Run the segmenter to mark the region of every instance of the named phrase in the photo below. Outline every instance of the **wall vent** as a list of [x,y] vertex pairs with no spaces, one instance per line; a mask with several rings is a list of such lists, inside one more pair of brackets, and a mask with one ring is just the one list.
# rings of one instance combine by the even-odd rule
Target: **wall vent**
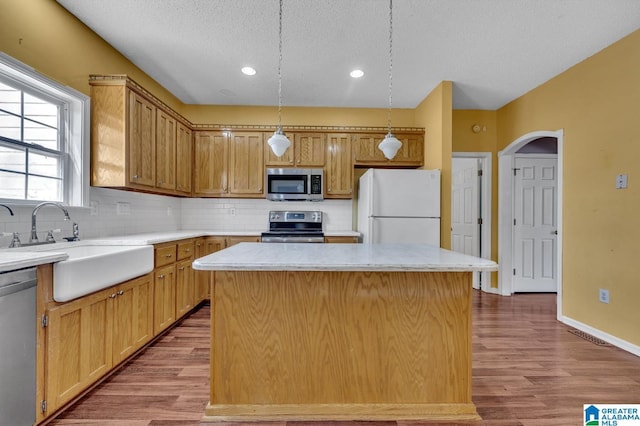
[[609,346],[611,345],[607,342],[580,330],[574,329],[569,329],[568,331],[573,334],[584,339],[593,343],[600,346]]

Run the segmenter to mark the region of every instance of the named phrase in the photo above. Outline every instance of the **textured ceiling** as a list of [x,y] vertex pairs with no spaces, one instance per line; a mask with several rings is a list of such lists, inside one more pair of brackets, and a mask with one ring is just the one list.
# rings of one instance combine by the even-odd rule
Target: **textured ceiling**
[[[452,80],[454,109],[496,109],[623,37],[640,27],[640,0],[395,0],[393,7],[393,107],[416,107],[441,80]],[[277,105],[278,0],[56,0],[60,4],[186,104]],[[388,107],[389,97],[389,2],[385,0],[283,0],[283,35],[282,92],[283,106]],[[347,74],[354,68],[363,68],[366,76],[356,81]],[[258,73],[251,78],[241,74],[239,69],[246,65],[254,67]]]

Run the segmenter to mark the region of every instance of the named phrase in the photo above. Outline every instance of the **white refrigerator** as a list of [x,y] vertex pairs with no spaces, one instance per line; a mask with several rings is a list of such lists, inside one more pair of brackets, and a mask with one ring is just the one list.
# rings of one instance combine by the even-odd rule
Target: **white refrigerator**
[[357,227],[363,238],[363,243],[426,243],[440,247],[440,170],[433,170],[368,169],[359,180],[358,214]]

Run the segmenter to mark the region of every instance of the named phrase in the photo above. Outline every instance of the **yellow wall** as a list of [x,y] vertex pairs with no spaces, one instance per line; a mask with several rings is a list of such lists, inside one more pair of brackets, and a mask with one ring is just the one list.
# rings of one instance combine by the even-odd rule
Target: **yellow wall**
[[452,82],[443,80],[418,106],[415,111],[415,117],[416,126],[425,128],[425,151],[424,169],[441,169],[441,247],[450,248],[451,218],[451,163],[452,141]]
[[[484,152],[492,153],[492,171],[490,169],[492,186],[491,197],[492,203],[491,208],[492,212],[491,225],[492,232],[491,239],[491,259],[497,261],[498,257],[498,186],[497,137],[497,115],[496,111],[481,110],[454,110],[452,117],[452,149],[453,153],[460,152]],[[498,287],[497,273],[493,273],[491,283],[492,287]],[[478,133],[471,130],[474,125],[479,125],[481,129]]]
[[[640,30],[628,36],[507,105],[497,112],[497,148],[501,150],[519,137],[532,131],[564,129],[563,244],[563,314],[569,317],[640,346],[640,287],[637,268],[640,227],[637,223],[640,210],[640,139],[637,126],[640,121]],[[629,189],[615,190],[615,176],[626,172],[629,176]],[[598,301],[598,288],[610,289],[610,304],[603,304]]]

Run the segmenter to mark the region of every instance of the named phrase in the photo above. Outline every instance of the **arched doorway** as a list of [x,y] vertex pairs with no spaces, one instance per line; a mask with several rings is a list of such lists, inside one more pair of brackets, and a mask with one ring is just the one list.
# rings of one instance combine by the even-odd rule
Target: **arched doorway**
[[556,224],[555,230],[557,234],[555,250],[555,268],[557,295],[557,317],[561,318],[562,306],[562,200],[563,175],[562,170],[563,130],[556,131],[539,131],[526,134],[515,140],[504,149],[498,153],[498,260],[500,267],[498,283],[499,293],[503,295],[510,295],[514,293],[514,270],[515,266],[514,249],[515,188],[514,171],[518,154],[524,147],[533,141],[543,138],[555,138],[557,142],[557,191]]

